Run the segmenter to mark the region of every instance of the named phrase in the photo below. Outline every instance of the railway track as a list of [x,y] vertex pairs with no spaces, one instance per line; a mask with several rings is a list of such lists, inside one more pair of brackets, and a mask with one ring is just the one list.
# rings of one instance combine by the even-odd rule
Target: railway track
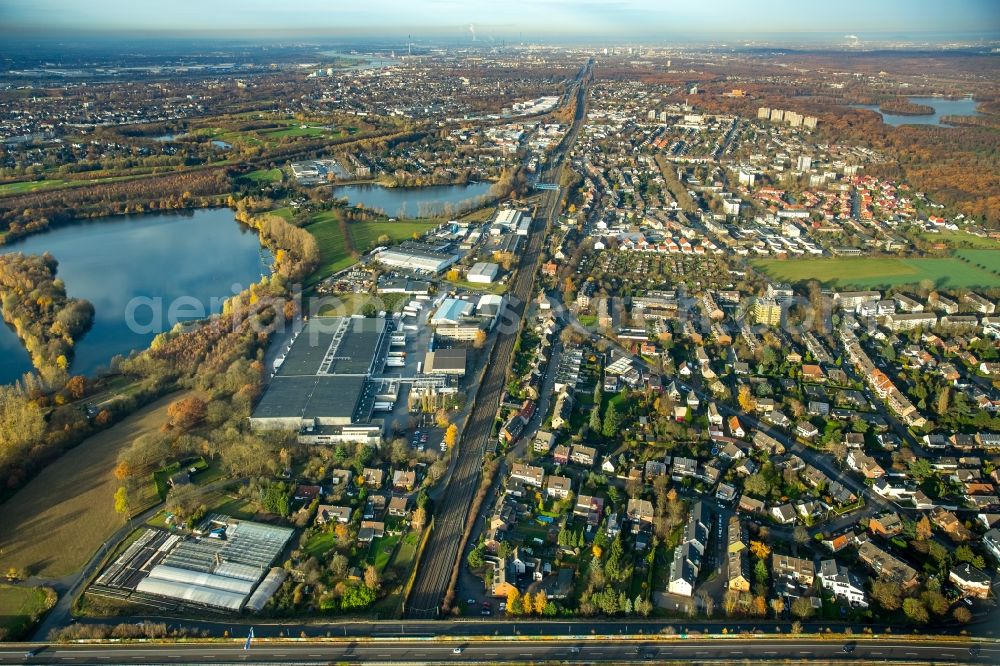
[[[477,392],[476,401],[456,452],[459,460],[438,505],[435,517],[435,528],[428,541],[406,609],[407,618],[415,619],[430,619],[439,617],[443,600],[449,585],[453,569],[461,556],[462,535],[475,494],[480,484],[485,452],[506,383],[507,368],[520,330],[503,331],[493,348],[486,372]],[[534,220],[526,251],[521,255],[509,294],[509,308],[515,321],[520,322],[531,297],[541,251],[547,231],[559,210],[561,190],[547,192],[540,223]],[[585,98],[584,76],[589,64],[576,79],[578,105],[576,116],[558,155],[548,163],[549,178],[554,174],[557,181],[563,159],[573,144],[584,116]]]

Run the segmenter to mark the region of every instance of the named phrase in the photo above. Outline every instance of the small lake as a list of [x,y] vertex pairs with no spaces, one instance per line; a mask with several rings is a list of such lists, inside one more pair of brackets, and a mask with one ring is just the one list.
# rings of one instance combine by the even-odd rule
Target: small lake
[[[93,327],[77,342],[71,373],[89,374],[106,365],[115,356],[147,347],[157,333],[170,328],[170,305],[181,306],[180,298],[201,304],[206,312],[221,310],[221,300],[213,307],[213,299],[223,299],[260,280],[262,273],[270,272],[271,254],[262,250],[256,233],[238,224],[229,208],[107,217],[70,224],[0,247],[0,254],[19,251],[29,255],[50,252],[59,262],[57,277],[64,281],[69,296],[88,299],[95,307]],[[0,383],[11,383],[32,369],[29,357],[14,332],[0,321]],[[153,307],[144,306],[137,309],[134,318],[142,327],[129,326],[127,315],[129,303],[135,298],[152,299],[161,315],[159,327],[153,320]],[[177,320],[193,318],[180,309]]]
[[918,104],[930,106],[935,109],[934,114],[915,116],[907,115],[885,114],[879,111],[878,105],[849,105],[853,108],[868,109],[879,113],[882,117],[884,123],[893,126],[898,126],[906,124],[918,124],[941,125],[940,117],[952,115],[967,116],[976,116],[980,115],[976,110],[976,103],[972,98],[954,99],[949,99],[938,97],[908,97],[909,101]]
[[407,218],[430,217],[446,214],[452,214],[472,207],[485,199],[492,185],[489,181],[464,185],[444,185],[440,186],[387,188],[380,185],[367,184],[338,186],[333,189],[333,196],[339,199],[346,198],[350,205],[361,205],[370,209],[383,211],[386,215]]
[[152,137],[151,136],[152,140],[160,142],[173,142],[190,135],[187,134],[189,133],[173,134],[168,133],[163,135]]

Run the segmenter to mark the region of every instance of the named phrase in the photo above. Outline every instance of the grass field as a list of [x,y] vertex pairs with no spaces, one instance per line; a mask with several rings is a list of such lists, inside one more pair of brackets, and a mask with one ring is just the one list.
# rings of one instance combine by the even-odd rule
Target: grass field
[[282,179],[282,171],[277,168],[272,169],[261,169],[255,170],[243,175],[242,178],[258,184],[267,183],[280,182]]
[[12,641],[21,639],[36,621],[56,603],[56,594],[52,589],[39,587],[18,587],[2,584],[0,588],[0,640]]
[[51,179],[53,180],[29,181],[22,181],[4,184],[0,185],[0,196],[4,195],[19,194],[64,186],[68,181],[61,179]]
[[[926,280],[939,287],[961,288],[966,287],[1000,287],[1000,276],[964,262],[955,257],[945,258],[876,258],[868,257],[846,258],[793,260],[761,259],[752,262],[754,266],[774,279],[792,283],[815,279],[826,285],[842,287],[872,288],[921,283]],[[990,252],[981,250],[974,252]]]
[[959,249],[954,253],[969,262],[975,267],[981,267],[985,270],[996,274],[1000,274],[1000,249]]
[[920,234],[923,239],[932,242],[944,242],[951,243],[957,246],[964,246],[977,249],[1000,250],[1000,240],[989,238],[980,237],[963,231],[944,231],[937,233],[924,233]]
[[311,223],[305,227],[317,240],[321,253],[321,263],[312,279],[319,280],[352,265],[356,260],[350,249],[358,253],[362,253],[374,247],[378,238],[384,234],[394,241],[399,241],[410,238],[414,233],[421,234],[435,226],[433,222],[400,222],[374,221],[349,223],[347,227],[350,238],[346,239],[341,227],[341,212],[336,210],[322,212],[316,215]]
[[[151,404],[109,429],[91,437],[56,460],[0,507],[0,571],[12,566],[25,570],[30,575],[45,577],[63,576],[78,570],[113,532],[122,525],[122,519],[114,511],[113,496],[118,484],[113,474],[118,452],[138,436],[158,430],[164,422],[168,405],[183,394],[172,394]],[[146,485],[148,497],[133,499],[134,504],[156,501],[152,483]]]

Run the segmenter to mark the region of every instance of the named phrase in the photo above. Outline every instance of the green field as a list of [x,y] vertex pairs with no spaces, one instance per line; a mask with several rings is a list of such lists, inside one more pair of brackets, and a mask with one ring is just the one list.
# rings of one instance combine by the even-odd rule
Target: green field
[[254,170],[240,177],[258,184],[265,183],[280,182],[282,179],[282,170],[275,168],[273,169],[262,169]]
[[955,251],[955,254],[970,263],[976,268],[982,267],[983,270],[991,272],[995,274],[1000,274],[1000,249],[960,249]]
[[937,233],[924,233],[920,234],[922,239],[932,242],[942,242],[951,243],[957,246],[964,246],[977,249],[1000,250],[1000,240],[978,236],[962,231],[945,231]]
[[25,634],[38,619],[56,603],[56,593],[51,588],[17,587],[4,584],[0,586],[0,641],[13,641],[26,638]]
[[[752,262],[754,267],[776,280],[794,283],[815,279],[827,286],[852,287],[864,289],[921,283],[927,281],[938,287],[955,288],[982,287],[1000,287],[1000,275],[979,268],[962,261],[958,257],[942,258],[903,258],[846,257],[829,259],[797,259],[793,260],[761,259]],[[991,252],[984,250],[962,250],[963,255],[967,252]]]
[[316,281],[352,265],[357,260],[353,253],[363,253],[376,246],[377,239],[384,234],[395,242],[411,238],[414,233],[420,235],[437,225],[431,222],[389,222],[385,221],[351,222],[347,226],[350,239],[345,238],[340,223],[342,213],[338,210],[320,212],[306,228],[317,240],[321,253],[321,265],[313,276]]
[[46,189],[61,187],[67,184],[67,181],[62,179],[53,179],[51,180],[29,181],[22,181],[4,184],[0,185],[0,196],[15,194],[21,194]]
[[312,126],[289,126],[289,127],[258,131],[260,134],[267,138],[300,137],[308,137],[312,138],[323,137],[333,139],[343,138],[345,134],[344,130]]

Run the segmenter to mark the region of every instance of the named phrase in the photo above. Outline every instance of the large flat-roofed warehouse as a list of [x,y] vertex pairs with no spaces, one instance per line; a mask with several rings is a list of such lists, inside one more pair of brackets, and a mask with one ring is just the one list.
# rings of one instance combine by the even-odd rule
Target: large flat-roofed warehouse
[[464,376],[466,371],[467,357],[467,349],[439,349],[426,353],[424,371],[428,374],[443,374],[459,376]]
[[276,372],[251,416],[251,425],[264,429],[294,429],[314,425],[344,425],[369,421],[375,398],[375,390],[367,380],[376,371],[376,364],[386,343],[386,320],[379,318],[345,317],[312,317],[295,338],[286,354],[276,360]]
[[470,268],[467,274],[467,278],[469,282],[477,283],[490,284],[496,280],[499,273],[499,266],[494,263],[479,262]]
[[223,515],[212,515],[198,529],[199,538],[186,538],[157,529],[149,528],[103,571],[95,582],[96,587],[170,599],[179,605],[206,607],[236,612],[243,609],[260,610],[278,588],[285,575],[284,569],[271,567],[294,533],[294,529],[247,521],[239,521]]
[[459,255],[452,251],[449,244],[407,241],[399,245],[385,250],[378,255],[378,261],[388,266],[435,274],[444,270],[459,259]]

